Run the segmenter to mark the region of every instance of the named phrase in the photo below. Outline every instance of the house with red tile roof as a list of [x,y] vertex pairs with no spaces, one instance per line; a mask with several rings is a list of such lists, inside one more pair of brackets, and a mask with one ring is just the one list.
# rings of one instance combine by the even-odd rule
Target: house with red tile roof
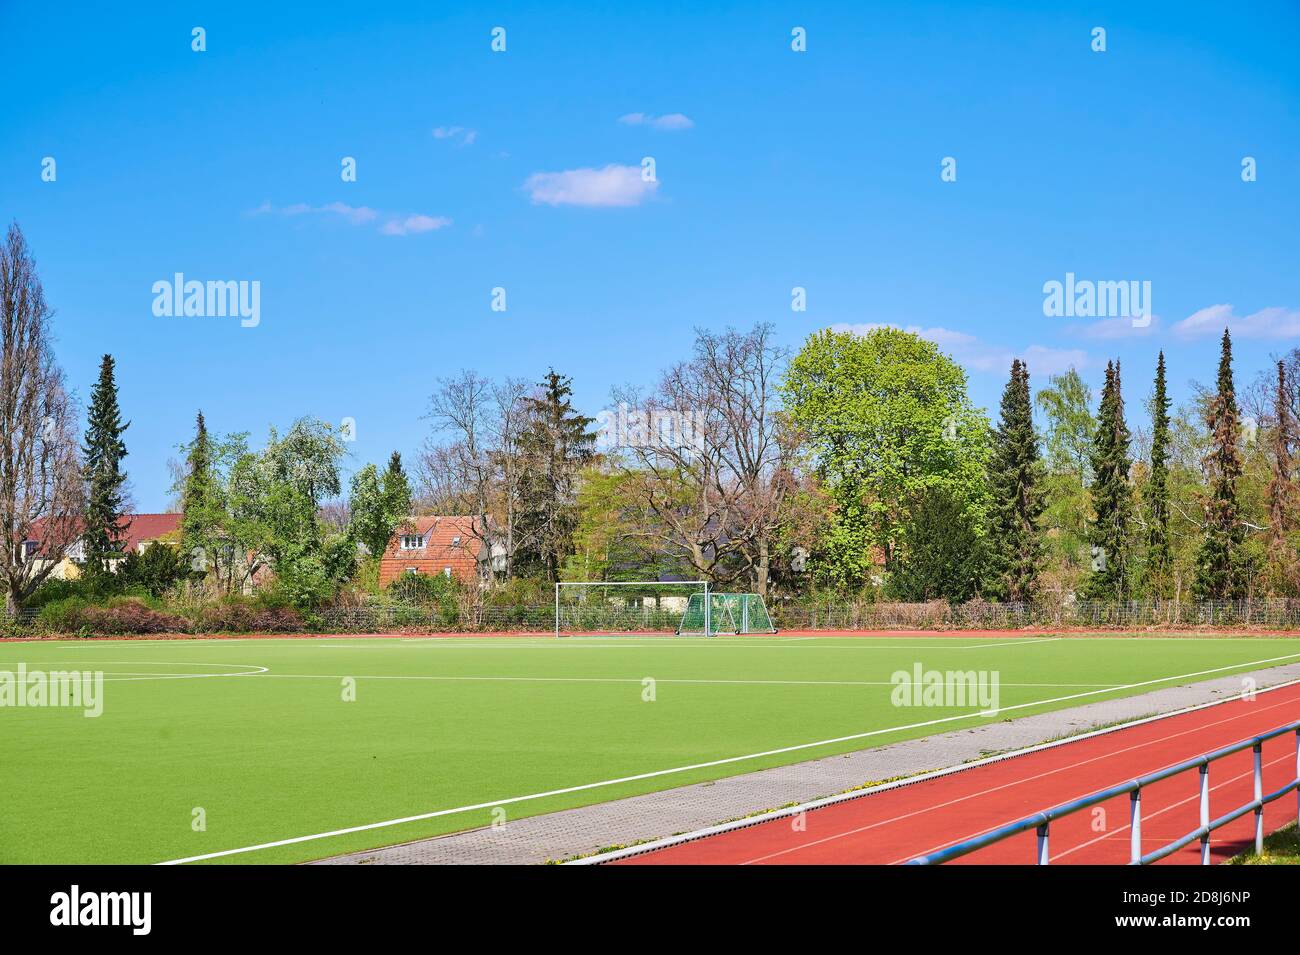
[[469,516],[419,516],[411,518],[396,531],[381,559],[379,578],[380,586],[386,586],[404,574],[444,575],[453,577],[465,583],[481,583],[489,579],[493,568],[492,551],[486,540],[482,520]]
[[[147,547],[159,542],[179,544],[182,514],[178,513],[127,514],[123,520],[120,542],[122,557],[109,561],[110,570],[130,552],[142,553]],[[79,563],[85,559],[84,539],[79,538],[69,549],[50,576],[57,579],[74,579],[80,575]],[[46,560],[40,548],[41,524],[38,520],[23,545],[25,559]],[[80,527],[84,527],[84,519],[78,517],[69,519]]]

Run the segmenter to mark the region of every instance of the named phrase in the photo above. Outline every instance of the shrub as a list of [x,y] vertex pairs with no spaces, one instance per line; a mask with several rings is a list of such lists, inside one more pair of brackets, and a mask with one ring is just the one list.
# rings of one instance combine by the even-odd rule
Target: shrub
[[207,633],[233,632],[278,633],[289,633],[302,632],[305,628],[303,617],[295,608],[283,606],[260,606],[242,601],[232,600],[203,608],[199,613],[195,626],[196,631]]
[[404,574],[391,582],[388,589],[391,596],[405,603],[412,603],[435,611],[434,626],[452,626],[459,620],[459,599],[462,587],[454,578],[441,574],[436,575]]
[[113,594],[119,593],[121,589],[115,576],[102,574],[94,575],[85,574],[74,579],[49,578],[36,589],[23,603],[24,608],[40,608],[50,603],[76,597],[91,603],[99,602]]
[[103,607],[91,606],[80,610],[77,631],[88,631],[91,635],[106,634],[150,634],[187,632],[190,628],[188,621],[181,616],[152,608],[137,600],[127,599]]
[[164,544],[155,544],[146,548],[142,553],[133,550],[123,560],[117,572],[123,587],[131,590],[140,589],[157,598],[193,574],[188,560],[177,547]]
[[270,607],[258,610],[254,613],[251,624],[251,632],[262,633],[295,633],[302,632],[307,628],[302,615],[296,609],[289,607]]
[[250,632],[255,609],[246,602],[231,600],[204,607],[199,610],[195,623],[196,631],[204,633],[237,632]]
[[[36,618],[41,629],[56,633],[75,633],[80,629],[81,615],[90,603],[82,596],[72,595],[50,599],[41,607]],[[65,583],[63,580],[56,583]]]

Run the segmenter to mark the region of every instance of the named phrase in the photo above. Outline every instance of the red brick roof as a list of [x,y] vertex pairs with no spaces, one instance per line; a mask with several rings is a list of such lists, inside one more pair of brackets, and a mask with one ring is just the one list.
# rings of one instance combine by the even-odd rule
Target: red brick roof
[[138,545],[145,542],[156,540],[167,535],[179,532],[182,518],[181,513],[153,513],[128,515],[123,542],[123,550],[129,552],[137,549]]
[[[135,551],[139,544],[157,539],[179,530],[182,517],[181,513],[126,514],[123,524],[122,549],[124,553]],[[28,540],[41,541],[44,519],[34,522]],[[68,519],[79,534],[85,527],[84,518],[78,516]]]
[[[385,585],[413,568],[419,573],[427,575],[442,574],[449,566],[454,576],[468,583],[477,579],[480,556],[483,550],[481,539],[482,530],[473,516],[456,515],[452,516],[419,516],[410,518],[407,524],[396,531],[381,560],[380,584]],[[401,538],[405,535],[419,535],[425,537],[424,548],[401,549]]]

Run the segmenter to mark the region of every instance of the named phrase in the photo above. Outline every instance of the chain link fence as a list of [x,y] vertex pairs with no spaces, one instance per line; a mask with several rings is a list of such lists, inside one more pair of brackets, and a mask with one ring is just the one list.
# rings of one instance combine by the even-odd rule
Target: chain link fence
[[[949,629],[956,630],[988,630],[1092,628],[1117,629],[1216,627],[1231,628],[1300,629],[1300,599],[1271,598],[1230,601],[1139,600],[1120,602],[1076,601],[1071,602],[997,603],[978,601],[954,605],[939,601],[925,603],[835,602],[815,605],[770,600],[767,609],[779,630],[848,631]],[[342,608],[325,611],[324,618],[331,631],[382,631],[404,627],[465,632],[554,631],[556,624],[553,604],[504,608],[480,607],[448,618],[441,610],[411,607],[370,607]],[[675,632],[681,613],[650,607],[618,606],[561,606],[560,631],[566,633]]]
[[[779,631],[988,630],[1094,628],[1100,629],[1221,628],[1300,629],[1300,598],[1259,598],[1233,601],[1142,600],[1121,602],[1072,601],[1027,603],[945,603],[828,602],[815,604],[769,600],[768,610]],[[554,632],[556,624],[554,603],[500,607],[479,604],[464,606],[375,605],[329,608],[318,614],[326,632],[355,633],[415,631],[444,632]],[[652,606],[629,606],[622,601],[608,604],[561,605],[561,633],[674,632],[680,621],[681,611]],[[37,610],[20,610],[16,616],[0,615],[0,631],[19,636],[41,631]]]

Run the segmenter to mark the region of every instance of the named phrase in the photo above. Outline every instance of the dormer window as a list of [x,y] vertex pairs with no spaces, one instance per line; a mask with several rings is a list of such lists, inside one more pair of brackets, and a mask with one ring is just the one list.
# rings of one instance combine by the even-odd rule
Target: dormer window
[[400,540],[400,549],[405,550],[410,550],[423,549],[425,546],[425,536],[416,534],[403,534]]

